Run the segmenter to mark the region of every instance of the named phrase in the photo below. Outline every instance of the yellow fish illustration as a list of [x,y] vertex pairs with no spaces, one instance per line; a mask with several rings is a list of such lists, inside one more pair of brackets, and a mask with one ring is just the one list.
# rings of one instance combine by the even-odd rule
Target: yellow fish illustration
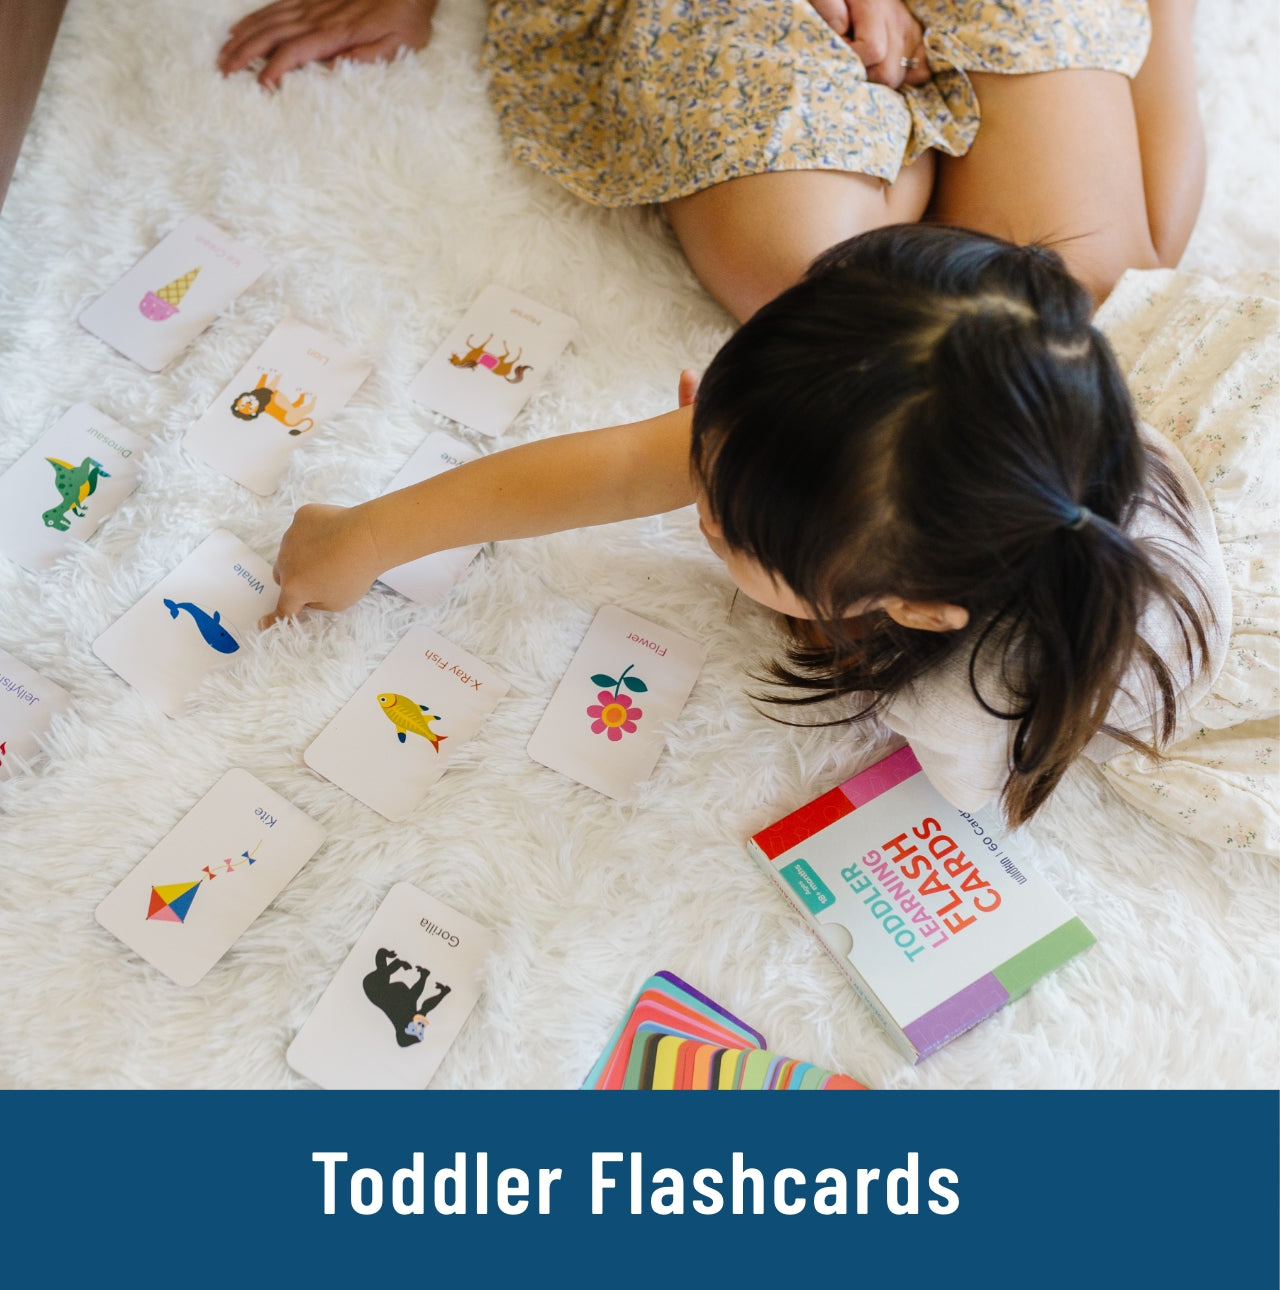
[[405,744],[407,733],[415,733],[427,739],[438,754],[440,743],[448,736],[436,734],[431,728],[431,723],[439,718],[430,712],[426,705],[419,704],[404,695],[392,693],[380,693],[377,699],[384,713],[396,728],[397,738],[401,744]]

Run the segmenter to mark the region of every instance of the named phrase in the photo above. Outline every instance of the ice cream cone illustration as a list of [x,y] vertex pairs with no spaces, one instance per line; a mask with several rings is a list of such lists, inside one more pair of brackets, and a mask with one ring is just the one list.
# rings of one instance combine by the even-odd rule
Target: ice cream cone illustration
[[153,292],[148,292],[139,304],[139,308],[144,317],[154,321],[164,321],[179,311],[178,307],[200,271],[200,265]]

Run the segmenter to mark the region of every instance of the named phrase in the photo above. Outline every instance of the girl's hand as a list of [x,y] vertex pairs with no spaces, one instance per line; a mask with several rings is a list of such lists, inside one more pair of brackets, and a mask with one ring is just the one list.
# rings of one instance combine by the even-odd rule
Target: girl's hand
[[811,0],[813,6],[832,29],[842,36],[863,62],[868,80],[897,90],[903,85],[919,85],[929,80],[932,74],[923,44],[923,30],[901,0]]
[[423,48],[431,38],[431,20],[438,0],[279,0],[249,14],[234,25],[216,60],[223,75],[229,75],[264,57],[267,61],[257,78],[261,85],[275,89],[286,72],[310,62],[340,58],[363,62],[385,61],[394,57],[400,48]]
[[359,507],[311,504],[300,507],[282,540],[274,568],[275,581],[281,586],[276,609],[258,623],[263,630],[282,618],[293,617],[304,609],[343,610],[362,597],[384,569],[380,565],[377,549],[365,512]]

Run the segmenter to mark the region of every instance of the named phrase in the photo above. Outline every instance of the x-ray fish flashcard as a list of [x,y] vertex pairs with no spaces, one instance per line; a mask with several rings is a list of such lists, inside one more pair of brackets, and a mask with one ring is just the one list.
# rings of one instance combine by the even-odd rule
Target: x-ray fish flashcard
[[488,285],[409,387],[411,394],[426,406],[463,425],[489,435],[500,435],[534,394],[577,330],[577,321],[500,285]]
[[138,463],[147,442],[90,405],[83,403],[74,406],[0,477],[0,549],[30,570],[43,573],[68,548],[91,537],[104,518],[137,487]]
[[286,1052],[286,1060],[294,1070],[324,1089],[425,1089],[478,999],[483,965],[496,940],[493,933],[406,882],[392,887]]
[[311,439],[323,421],[345,405],[373,369],[336,340],[311,327],[290,320],[276,328],[188,432],[183,441],[188,450],[224,474],[263,496],[275,491],[295,449]]
[[81,326],[148,371],[159,372],[205,330],[226,307],[262,274],[268,261],[257,249],[232,241],[210,222],[196,215],[186,218],[103,295],[80,313]]
[[211,673],[234,666],[246,644],[256,635],[259,618],[273,610],[279,595],[270,563],[227,530],[217,530],[94,642],[93,652],[115,672],[173,716],[183,715],[190,693]]
[[390,820],[402,820],[423,800],[429,787],[446,772],[456,751],[475,731],[509,689],[508,683],[490,667],[424,626],[407,633],[304,753],[306,765]]
[[324,832],[315,821],[242,768],[227,770],[224,776],[98,906],[95,916],[99,924],[180,986],[195,985],[240,937],[324,842]]

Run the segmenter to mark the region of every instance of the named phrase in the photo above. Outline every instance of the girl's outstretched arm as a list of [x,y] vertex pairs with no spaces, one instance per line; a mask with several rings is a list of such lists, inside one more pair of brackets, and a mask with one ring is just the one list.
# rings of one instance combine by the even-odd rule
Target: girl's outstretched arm
[[365,62],[391,60],[401,48],[423,48],[431,38],[431,20],[439,0],[278,0],[246,15],[233,26],[216,60],[223,75],[229,75],[264,57],[267,61],[258,77],[259,83],[274,90],[286,72],[313,61],[323,61],[339,58]]
[[691,408],[686,406],[642,422],[536,441],[478,459],[398,491],[352,507],[309,505],[300,508],[282,540],[274,571],[281,588],[277,609],[262,620],[262,627],[306,609],[342,610],[361,598],[383,572],[427,554],[458,547],[608,523],[679,508],[695,500],[689,464]]

